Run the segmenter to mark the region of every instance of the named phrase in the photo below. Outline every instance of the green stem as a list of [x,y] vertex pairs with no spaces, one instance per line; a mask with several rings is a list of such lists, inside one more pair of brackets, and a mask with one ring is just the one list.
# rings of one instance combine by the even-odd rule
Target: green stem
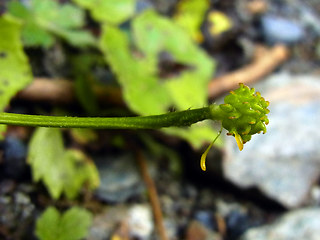
[[208,107],[177,112],[173,112],[159,115],[146,116],[130,117],[73,117],[51,116],[31,115],[8,113],[0,113],[0,124],[25,126],[38,127],[70,128],[85,128],[108,129],[155,129],[167,127],[178,127],[189,126],[195,123],[206,119],[219,120],[220,113],[219,106],[214,104]]

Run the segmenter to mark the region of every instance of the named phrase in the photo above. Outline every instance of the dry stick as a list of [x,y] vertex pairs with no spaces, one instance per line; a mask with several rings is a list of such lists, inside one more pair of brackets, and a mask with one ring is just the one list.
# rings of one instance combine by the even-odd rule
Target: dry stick
[[141,151],[137,151],[137,158],[139,166],[140,167],[142,176],[148,190],[150,200],[154,216],[156,227],[161,240],[169,240],[166,233],[163,223],[163,217],[159,199],[155,185],[155,184],[148,171],[146,161]]
[[269,6],[268,5],[268,1],[264,0],[251,0],[253,1],[249,1],[246,6],[247,6],[248,11],[252,14],[261,14],[267,11]]
[[[76,101],[76,97],[74,88],[74,84],[72,81],[65,79],[36,78],[35,78],[32,83],[22,90],[16,95],[16,98],[28,100],[33,101],[44,101],[53,103],[58,104],[70,104]],[[101,102],[104,102],[119,105],[121,106],[124,105],[123,100],[121,94],[121,89],[114,87],[108,87],[96,86],[92,88],[94,92],[98,97]]]
[[20,99],[25,99],[33,101],[45,101],[64,104],[73,102],[75,100],[74,87],[73,82],[63,79],[36,78],[35,78],[30,85],[29,85],[24,89],[18,93],[16,97]]
[[226,223],[224,219],[221,215],[217,213],[217,214],[214,215],[215,221],[216,219],[217,227],[218,231],[223,238],[226,236],[227,228]]
[[[252,63],[238,70],[220,77],[213,79],[209,84],[209,97],[214,98],[237,87],[240,82],[248,85],[249,84],[257,81],[272,71],[287,59],[289,55],[289,50],[285,46],[281,45],[277,45],[268,51],[264,51],[264,54],[257,54],[256,60]],[[261,48],[257,48],[256,52],[257,51],[260,53]]]

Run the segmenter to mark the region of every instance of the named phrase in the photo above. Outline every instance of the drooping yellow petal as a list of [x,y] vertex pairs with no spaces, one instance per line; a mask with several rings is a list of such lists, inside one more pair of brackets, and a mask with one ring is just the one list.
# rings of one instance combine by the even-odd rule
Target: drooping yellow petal
[[202,155],[200,161],[200,166],[203,171],[206,171],[206,158],[209,151],[212,147],[214,143],[218,138],[220,135],[222,131],[222,127],[221,129],[215,138],[207,148],[203,154]]
[[243,149],[243,141],[240,135],[236,132],[235,133],[235,137],[239,150],[242,151]]
[[212,146],[214,142],[214,140],[207,148],[203,154],[202,154],[200,162],[200,166],[203,171],[206,171],[206,158],[208,153]]

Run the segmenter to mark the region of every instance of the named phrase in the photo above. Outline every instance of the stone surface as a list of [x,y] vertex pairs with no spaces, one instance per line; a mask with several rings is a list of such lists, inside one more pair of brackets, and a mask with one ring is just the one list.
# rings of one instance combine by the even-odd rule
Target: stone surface
[[224,231],[226,236],[231,240],[238,240],[241,235],[249,229],[255,227],[259,226],[265,223],[266,215],[263,214],[260,209],[247,204],[242,204],[235,202],[230,201],[226,202],[226,201],[222,199],[218,199],[216,202],[216,207],[217,211],[216,216],[221,216],[224,222]]
[[150,206],[147,204],[121,205],[119,203],[118,205],[106,207],[106,208],[94,217],[92,226],[91,227],[87,239],[92,240],[117,239],[135,239],[146,240],[150,239],[153,232],[154,227],[152,214]]
[[[10,181],[6,181],[1,184],[0,197],[0,239],[27,239],[23,236],[29,236],[29,239],[34,239],[31,236],[33,228],[34,219],[36,219],[36,206],[33,204],[28,191],[23,191],[23,189],[20,189],[10,183]],[[6,184],[12,185],[7,188],[3,185]],[[24,189],[28,189],[27,185]]]
[[320,121],[320,84],[319,77],[315,76],[294,76],[285,73],[275,75],[264,81],[256,89],[261,90],[266,99],[270,101],[270,112],[269,117],[270,123],[267,127],[267,133],[264,135],[255,135],[251,141],[246,143],[242,152],[239,151],[234,139],[229,137],[226,138],[226,154],[223,162],[224,176],[237,185],[244,188],[257,187],[270,198],[272,198],[288,208],[297,207],[307,203],[309,200],[310,191],[320,175],[320,149],[318,144],[320,141],[320,131],[318,131],[318,125]]
[[0,174],[7,177],[19,180],[23,179],[28,171],[27,165],[26,162],[27,148],[25,144],[19,138],[12,136],[8,135],[10,136],[7,136],[3,143],[0,144],[0,148],[3,149],[3,158],[1,162],[0,163]]
[[151,236],[153,229],[153,218],[151,210],[149,206],[144,204],[136,204],[129,209],[128,215],[128,219],[129,231],[132,238],[135,239],[147,240]]
[[281,17],[274,15],[266,15],[261,18],[262,23],[262,26],[263,34],[267,41],[271,43],[275,43],[292,44],[296,43],[302,40],[305,35],[304,30],[300,25],[300,24],[291,20]]
[[248,230],[240,239],[243,240],[300,240],[304,239],[313,240],[318,240],[320,235],[320,208],[307,208],[293,211],[286,214],[275,222],[273,224]]
[[117,203],[121,203],[142,193],[145,189],[144,184],[142,179],[134,157],[129,154],[118,156],[114,156],[102,157],[96,160],[101,182],[99,188],[95,191],[95,195],[100,199],[107,202]]
[[127,220],[128,212],[128,206],[120,205],[115,205],[117,206],[108,207],[100,211],[99,214],[95,215],[93,221],[92,225],[89,231],[89,233],[87,237],[88,240],[100,240],[109,239],[112,234],[117,230],[117,225],[121,225],[121,223],[126,221]]

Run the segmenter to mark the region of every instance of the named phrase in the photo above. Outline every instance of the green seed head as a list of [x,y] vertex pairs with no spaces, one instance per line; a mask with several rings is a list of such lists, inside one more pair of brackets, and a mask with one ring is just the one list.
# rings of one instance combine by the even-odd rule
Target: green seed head
[[235,90],[230,92],[230,94],[225,97],[224,102],[226,103],[219,105],[224,115],[222,122],[222,126],[229,131],[229,135],[235,136],[239,149],[242,150],[243,144],[250,140],[252,135],[260,132],[265,133],[266,131],[266,126],[269,122],[267,115],[269,112],[268,108],[269,102],[262,97],[259,92],[254,93],[254,88],[250,88],[241,83],[240,82],[240,87]]

